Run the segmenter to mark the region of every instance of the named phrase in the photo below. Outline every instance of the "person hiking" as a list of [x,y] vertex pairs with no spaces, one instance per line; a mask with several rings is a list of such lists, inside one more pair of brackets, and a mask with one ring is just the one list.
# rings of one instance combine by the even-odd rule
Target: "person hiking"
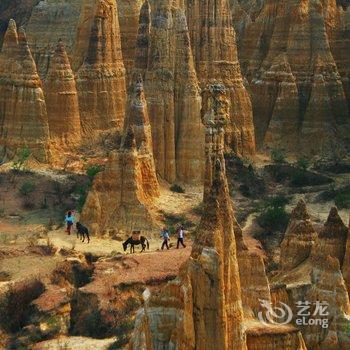
[[161,232],[161,237],[163,238],[163,242],[161,248],[163,250],[165,246],[169,251],[169,244],[168,246],[169,237],[169,233],[166,227],[164,227]]
[[180,226],[179,228],[178,226],[177,233],[178,237],[177,242],[177,249],[178,249],[180,244],[184,247],[182,248],[186,248],[186,245],[184,243],[184,230],[182,226]]
[[65,220],[67,227],[66,226],[66,231],[68,234],[69,236],[71,233],[71,229],[74,223],[74,221],[75,219],[72,211],[68,211],[66,215]]

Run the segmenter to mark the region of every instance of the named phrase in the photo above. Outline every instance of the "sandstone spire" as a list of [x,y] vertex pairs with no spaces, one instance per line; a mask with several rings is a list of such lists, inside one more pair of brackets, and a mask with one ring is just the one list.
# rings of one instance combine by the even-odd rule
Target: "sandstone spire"
[[[143,346],[148,349],[157,348],[161,341],[163,345],[172,342],[179,349],[246,349],[246,343],[243,326],[243,315],[238,265],[237,261],[232,202],[229,193],[223,160],[223,149],[218,149],[211,148],[210,160],[206,164],[213,164],[210,174],[211,180],[204,182],[210,186],[205,199],[205,213],[197,230],[196,237],[190,260],[183,267],[179,277],[174,283],[170,283],[160,294],[153,295],[149,301],[150,307],[145,308],[136,322],[136,329],[130,345],[134,350]],[[223,127],[220,116],[214,116],[212,128],[216,130]],[[168,314],[171,321],[165,328],[158,315]],[[159,333],[167,336],[159,340]],[[148,337],[143,336],[148,333]]]
[[302,198],[292,212],[290,221],[283,240],[281,244],[281,259],[280,264],[282,270],[290,270],[294,268],[304,261],[309,257],[312,248],[317,238],[317,234],[310,220],[310,217],[307,210],[305,201]]
[[324,256],[330,255],[330,256],[339,260],[340,267],[344,266],[343,265],[344,258],[348,233],[348,228],[344,224],[338,213],[337,207],[333,207],[331,210],[322,230],[319,234],[318,239],[312,250],[312,257],[320,256]]
[[[79,99],[80,113],[83,132],[94,137],[101,131],[112,129],[122,130],[124,119],[126,95],[125,88],[125,70],[122,57],[119,26],[116,2],[111,0],[97,0],[91,10],[91,0],[85,0],[83,5],[89,8],[88,12],[93,18],[89,19],[81,18],[90,24],[89,31],[79,31],[78,36],[88,34],[88,40],[89,44],[84,53],[84,61],[77,73],[77,86]],[[81,37],[76,40],[81,43]],[[79,60],[80,56],[75,59]]]
[[0,69],[0,102],[1,127],[0,142],[1,147],[7,157],[11,157],[21,148],[27,147],[31,150],[34,157],[41,161],[47,161],[48,122],[47,119],[46,107],[40,79],[37,73],[35,63],[31,54],[23,28],[18,29],[18,43],[16,47],[17,36],[15,23],[11,21],[8,29],[8,33],[5,35],[4,50],[1,54],[1,61],[4,65]]
[[131,127],[129,127],[123,139],[123,143],[120,150],[112,152],[106,165],[105,170],[97,175],[88,196],[81,215],[82,220],[88,224],[92,229],[93,234],[99,235],[103,234],[107,234],[112,230],[116,230],[129,233],[133,230],[140,230],[151,231],[158,230],[156,222],[150,209],[153,205],[154,196],[151,195],[157,192],[158,188],[151,190],[148,183],[143,184],[143,174],[149,169],[142,169],[144,163],[141,162],[136,146],[135,136]]
[[197,74],[202,87],[205,87],[207,83],[213,80],[221,81],[227,87],[230,100],[230,121],[226,135],[226,142],[227,148],[232,150],[240,155],[252,155],[255,151],[255,145],[252,106],[249,95],[244,86],[239,64],[238,60],[235,33],[232,22],[228,0],[219,0],[211,1],[196,0],[187,3],[186,13],[187,17],[192,48]]
[[82,213],[82,218],[93,227],[94,234],[100,234],[116,228],[126,231],[137,229],[152,231],[158,227],[153,214],[154,201],[159,195],[159,185],[156,174],[153,155],[150,123],[148,118],[147,105],[144,94],[141,76],[135,83],[134,89],[129,95],[124,135],[121,148],[111,153],[105,170],[99,174],[94,181],[92,189],[89,194]]
[[53,57],[50,66],[44,86],[45,97],[46,99],[50,134],[51,140],[58,140],[60,146],[77,145],[81,142],[79,108],[78,99],[74,75],[71,69],[69,60],[63,42],[59,41]]
[[135,62],[132,77],[141,73],[144,78],[145,91],[148,104],[150,118],[152,127],[154,152],[157,170],[161,177],[170,182],[178,181],[200,183],[203,177],[204,149],[204,134],[200,119],[200,94],[192,56],[186,19],[182,4],[168,0],[163,2],[145,2],[141,11]]
[[126,131],[130,125],[134,130],[137,147],[140,147],[143,142],[151,154],[153,151],[152,138],[151,127],[149,118],[148,113],[147,104],[145,96],[144,91],[142,76],[139,75],[135,83],[131,87],[131,91],[128,98],[126,118],[124,128]]
[[141,169],[142,177],[141,186],[145,194],[146,194],[151,198],[159,197],[159,186],[157,178],[153,154],[152,136],[152,132],[148,114],[147,104],[144,93],[142,78],[140,75],[134,86],[133,92],[129,96],[127,108],[126,124],[126,130],[131,128],[135,136],[136,147],[140,156],[139,160]]

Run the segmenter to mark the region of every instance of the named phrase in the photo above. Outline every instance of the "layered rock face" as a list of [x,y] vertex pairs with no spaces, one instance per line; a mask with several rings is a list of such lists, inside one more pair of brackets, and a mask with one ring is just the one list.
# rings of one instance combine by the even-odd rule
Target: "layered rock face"
[[77,146],[81,140],[81,133],[79,109],[78,98],[75,80],[65,48],[65,46],[61,40],[57,46],[55,53],[52,59],[44,86],[45,97],[46,101],[50,134],[50,138],[62,146]]
[[[320,151],[326,152],[334,148],[345,147],[349,144],[349,118],[348,84],[349,78],[347,60],[343,53],[350,48],[348,39],[340,40],[340,36],[347,37],[346,16],[343,7],[337,5],[336,1],[316,1],[286,0],[282,1],[266,1],[259,15],[246,29],[240,48],[240,59],[243,71],[249,82],[253,98],[254,121],[258,147],[279,147],[289,151],[313,154]],[[315,140],[310,144],[309,139]]]
[[36,66],[30,51],[24,31],[22,28],[17,32],[15,21],[11,20],[6,33],[2,50],[0,56],[0,124],[0,145],[4,154],[10,157],[18,150],[27,147],[31,150],[33,156],[40,161],[47,161],[47,143],[49,135],[49,131],[46,108],[41,81],[37,73]]
[[323,350],[334,349],[344,350],[350,348],[350,337],[347,331],[350,314],[350,309],[349,296],[340,269],[339,261],[335,258],[329,257],[322,257],[315,262],[315,266],[312,271],[311,276],[312,284],[310,290],[306,293],[305,297],[313,306],[313,311],[315,311],[315,303],[322,302],[327,305],[327,318],[329,322],[329,326],[326,330],[320,325],[310,325],[303,330],[304,337],[308,347],[312,349],[315,348]]
[[105,170],[96,176],[92,189],[89,193],[82,214],[82,220],[87,223],[95,234],[108,233],[109,229],[126,231],[139,230],[153,231],[158,227],[152,213],[155,198],[159,196],[159,186],[155,170],[152,148],[151,132],[141,79],[136,85],[128,104],[127,128],[124,136],[123,143],[120,149],[111,153]]
[[123,126],[126,100],[125,71],[122,57],[119,24],[118,19],[116,3],[112,0],[84,0],[80,21],[80,25],[77,36],[77,45],[75,53],[75,68],[78,69],[76,76],[82,129],[85,134],[93,137],[97,136],[99,132],[107,130],[121,130]]
[[323,229],[320,233],[317,241],[313,248],[311,253],[313,257],[317,257],[321,256],[325,257],[329,255],[334,258],[338,259],[340,266],[343,266],[343,264],[345,253],[348,235],[348,228],[344,224],[339,215],[337,210],[334,206],[331,210],[327,220],[324,225]]
[[206,1],[195,0],[186,2],[186,11],[192,48],[197,74],[202,87],[205,87],[207,83],[213,80],[221,81],[229,91],[231,108],[230,109],[230,123],[226,135],[226,145],[228,149],[233,151],[240,155],[252,155],[255,151],[255,145],[254,130],[251,101],[248,93],[244,86],[237,54],[236,40],[228,0]]
[[74,50],[75,40],[80,10],[83,0],[73,0],[69,1],[61,0],[47,0],[43,1],[38,1],[38,3],[32,10],[26,26],[26,30],[31,50],[40,76],[44,79],[50,66],[51,58],[54,54],[57,42],[61,40],[65,43],[67,52],[70,58]]
[[134,64],[135,50],[137,37],[138,33],[139,21],[140,10],[143,3],[143,0],[117,0],[119,18],[121,39],[121,43],[123,55],[124,64],[128,74],[129,73]]
[[189,182],[201,182],[203,177],[204,149],[204,134],[200,119],[200,97],[199,88],[194,67],[185,14],[179,3],[168,0],[163,2],[152,1],[143,5],[141,11],[139,32],[137,43],[134,69],[132,75],[141,73],[144,78],[145,89],[152,129],[153,137],[154,153],[157,170],[161,177],[170,182],[178,181]]
[[308,258],[311,252],[311,250],[317,238],[317,234],[310,220],[310,217],[307,211],[304,200],[300,200],[295,208],[292,212],[290,221],[288,227],[281,245],[281,260],[280,262],[282,270],[290,270],[297,266]]

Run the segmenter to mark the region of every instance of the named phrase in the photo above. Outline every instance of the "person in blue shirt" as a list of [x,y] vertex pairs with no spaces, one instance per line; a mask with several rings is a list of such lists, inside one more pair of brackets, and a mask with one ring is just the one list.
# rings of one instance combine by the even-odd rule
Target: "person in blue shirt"
[[169,247],[168,242],[170,237],[169,236],[169,232],[166,227],[164,227],[161,232],[161,237],[163,238],[163,242],[161,248],[163,250],[165,246],[169,251]]
[[65,217],[65,221],[67,226],[66,231],[68,234],[69,235],[71,234],[71,230],[73,226],[74,222],[75,219],[72,211],[68,211]]

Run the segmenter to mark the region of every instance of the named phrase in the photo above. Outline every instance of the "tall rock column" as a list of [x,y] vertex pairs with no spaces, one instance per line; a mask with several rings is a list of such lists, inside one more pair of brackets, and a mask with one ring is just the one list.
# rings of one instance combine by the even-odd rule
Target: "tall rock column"
[[5,37],[0,59],[0,146],[6,156],[11,157],[21,148],[28,147],[31,151],[33,156],[40,161],[45,162],[48,160],[48,144],[49,132],[45,100],[42,88],[42,84],[37,72],[35,63],[31,54],[23,28],[20,28],[17,35],[16,23],[11,20]]
[[213,1],[205,0],[186,1],[187,6],[186,12],[192,48],[197,74],[202,87],[213,80],[221,81],[227,88],[230,99],[231,108],[230,111],[230,122],[228,125],[226,136],[226,143],[227,149],[232,150],[240,155],[252,155],[255,151],[255,142],[252,107],[249,95],[244,85],[237,54],[236,40],[228,0],[217,0]]
[[[89,0],[84,0],[82,13],[87,15],[80,18],[88,24],[83,23],[78,32],[77,44],[75,64],[77,66],[79,62],[83,62],[77,72],[77,83],[82,129],[85,134],[92,136],[96,136],[99,132],[107,130],[123,130],[126,97],[125,70],[122,56],[120,34],[116,2],[112,0],[96,0],[95,4]],[[84,40],[88,40],[88,48],[84,44]],[[85,13],[85,6],[87,9]]]
[[152,137],[152,132],[147,108],[147,104],[144,92],[142,77],[140,75],[135,83],[132,93],[130,93],[127,105],[127,110],[125,126],[126,126],[125,131],[126,133],[128,128],[132,128],[135,138],[136,146],[139,152],[140,157],[142,180],[141,185],[144,191],[149,197],[154,198],[159,196],[159,186],[154,163]]
[[214,160],[218,155],[223,157],[220,160],[224,166],[224,160],[223,156],[224,148],[224,142],[225,128],[229,122],[229,101],[226,89],[223,84],[218,83],[209,85],[202,91],[202,105],[201,114],[202,122],[205,127],[205,157],[206,161],[205,172],[204,199],[209,193],[213,179],[212,171],[213,169]]
[[136,83],[128,101],[126,126],[121,147],[116,151],[111,152],[105,170],[97,175],[88,196],[82,212],[82,219],[92,230],[94,234],[106,233],[115,229],[128,232],[132,230],[140,230],[151,231],[158,230],[157,223],[153,214],[154,202],[159,195],[159,186],[155,169],[152,148],[151,129],[147,112],[147,106],[144,95],[142,82],[140,78]]
[[[167,348],[171,346],[178,349],[200,349],[209,350],[220,349],[227,350],[232,349],[237,350],[246,349],[246,342],[243,323],[243,315],[239,274],[236,250],[235,231],[235,222],[232,203],[229,193],[223,160],[223,154],[222,149],[212,148],[211,159],[212,168],[210,174],[212,180],[204,182],[210,186],[206,191],[207,195],[204,202],[205,212],[197,229],[196,237],[191,256],[188,262],[184,264],[177,279],[171,282],[161,291],[150,296],[144,308],[138,314],[135,325],[135,330],[130,345],[131,349],[157,349],[161,347]],[[223,127],[219,116],[213,116],[212,128],[217,132]],[[168,322],[164,324],[164,316]]]
[[144,78],[145,89],[152,129],[155,160],[158,174],[164,179],[172,183],[176,181],[187,183],[202,183],[204,162],[204,131],[200,119],[200,93],[192,55],[188,30],[183,4],[179,1],[168,0],[158,2],[153,0],[144,3],[141,9],[135,61],[132,76],[141,73]]
[[63,42],[61,40],[58,44],[51,62],[50,66],[44,86],[45,98],[46,98],[50,135],[51,139],[58,142],[60,146],[78,146],[81,140],[81,133],[79,109],[78,98],[75,80]]

